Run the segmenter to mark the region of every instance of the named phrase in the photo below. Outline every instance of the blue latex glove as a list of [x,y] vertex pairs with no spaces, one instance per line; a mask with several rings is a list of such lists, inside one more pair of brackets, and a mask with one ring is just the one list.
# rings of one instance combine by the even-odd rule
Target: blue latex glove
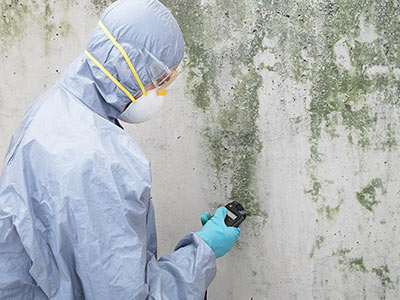
[[221,207],[216,210],[215,215],[205,224],[200,232],[196,233],[208,244],[215,254],[217,258],[221,257],[231,250],[234,243],[238,240],[240,232],[240,228],[226,226],[225,221],[227,210],[225,207]]
[[204,213],[201,217],[201,222],[203,226],[210,220],[212,216],[211,215],[208,211]]

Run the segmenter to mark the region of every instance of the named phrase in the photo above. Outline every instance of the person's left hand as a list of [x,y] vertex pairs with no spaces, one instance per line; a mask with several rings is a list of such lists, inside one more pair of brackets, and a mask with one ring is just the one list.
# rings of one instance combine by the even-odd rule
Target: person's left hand
[[221,207],[216,210],[215,215],[203,226],[200,232],[196,232],[203,240],[212,250],[215,254],[217,259],[218,258],[223,256],[232,249],[233,245],[238,241],[240,233],[240,228],[234,227],[229,227],[225,224],[225,220],[227,212],[226,207]]

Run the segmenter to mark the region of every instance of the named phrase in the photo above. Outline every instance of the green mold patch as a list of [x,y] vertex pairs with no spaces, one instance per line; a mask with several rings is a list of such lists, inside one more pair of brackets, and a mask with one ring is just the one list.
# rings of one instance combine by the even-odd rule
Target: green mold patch
[[342,265],[346,263],[347,261],[347,254],[351,252],[351,250],[346,248],[341,248],[336,251],[332,252],[332,256],[334,256],[338,258],[338,261],[339,265]]
[[61,9],[67,12],[74,1],[64,0],[60,2],[56,2],[48,0],[26,2],[15,0],[5,0],[0,5],[1,10],[0,27],[1,40],[0,47],[1,52],[6,53],[13,46],[25,37],[27,33],[27,28],[31,28],[31,24],[35,24],[37,30],[39,30],[43,38],[43,43],[45,55],[49,55],[51,51],[51,45],[57,36],[66,37],[71,31],[71,26],[68,20],[64,18],[60,21],[56,19],[54,13],[57,7],[57,12],[59,15]]
[[31,13],[30,7],[26,4],[19,1],[2,1],[0,4],[0,39],[1,41],[0,46],[0,50],[4,52],[15,42],[21,39],[25,36],[25,29],[30,19]]
[[363,257],[358,257],[360,258],[353,258],[348,261],[348,267],[350,272],[356,271],[365,272],[366,272],[366,268],[364,264]]
[[211,42],[207,29],[207,7],[204,7],[199,0],[185,1],[162,1],[172,12],[179,24],[183,34],[185,42],[185,68],[188,77],[187,79],[186,92],[193,100],[195,105],[205,112],[211,104],[212,98],[219,97],[219,88],[216,82],[218,74],[217,66],[218,62],[217,58],[222,59],[220,55],[214,55]]
[[325,240],[325,237],[321,236],[317,236],[317,237],[310,253],[310,258],[313,258],[315,253],[315,251],[320,249]]
[[386,134],[386,140],[382,143],[383,149],[392,150],[392,149],[396,149],[398,145],[397,136],[397,135],[391,124],[390,123],[387,127]]
[[321,188],[321,184],[318,180],[316,176],[312,175],[311,174],[312,182],[312,187],[309,189],[305,190],[305,193],[310,194],[312,198],[313,202],[317,202],[319,198]]
[[260,152],[262,148],[261,142],[259,141],[256,123],[258,116],[258,101],[253,101],[256,96],[254,94],[258,89],[261,84],[261,77],[253,70],[240,78],[237,84],[234,88],[234,93],[230,105],[222,109],[219,115],[218,122],[214,128],[208,128],[206,135],[214,164],[218,174],[231,174],[231,183],[232,187],[230,199],[240,201],[252,215],[259,215],[262,213],[254,192],[255,169],[257,156]]
[[333,221],[339,213],[341,207],[344,201],[342,198],[337,205],[333,207],[328,205],[322,205],[318,207],[317,211],[320,215],[325,217],[328,220]]
[[51,42],[54,37],[56,28],[56,24],[53,21],[54,17],[53,12],[53,8],[51,7],[50,0],[44,0],[44,10],[42,18],[43,22],[43,33],[44,41],[45,55],[49,55],[50,53],[51,46]]
[[385,194],[387,192],[386,191],[380,178],[376,178],[372,180],[371,181],[371,182],[362,188],[361,191],[356,193],[356,197],[358,201],[363,207],[372,212],[373,212],[375,207],[380,203],[377,199],[377,190],[381,190],[381,194]]
[[364,263],[363,257],[355,257],[349,258],[348,255],[351,251],[350,249],[343,248],[333,252],[331,256],[337,257],[337,261],[343,271],[356,272],[363,272],[363,273],[367,272],[367,269]]
[[349,249],[341,248],[331,254],[332,256],[337,258],[338,266],[339,264],[341,271],[345,273],[346,278],[349,271],[350,273],[357,272],[376,275],[379,279],[382,287],[384,291],[384,296],[386,293],[387,288],[391,289],[395,289],[395,284],[392,280],[389,275],[390,275],[389,269],[387,265],[377,267],[367,268],[364,262],[363,257],[348,257],[348,254],[352,251]]
[[394,289],[395,287],[394,283],[390,277],[390,275],[389,277],[390,272],[387,265],[386,265],[375,268],[372,268],[372,272],[380,279],[381,284],[384,289],[388,288],[390,289]]
[[[312,189],[305,191],[311,195],[314,202],[319,199],[319,192],[323,187],[314,172],[317,164],[323,160],[323,154],[318,151],[322,131],[326,132],[329,137],[333,139],[339,137],[337,129],[340,125],[348,131],[349,143],[357,145],[361,148],[367,148],[372,145],[371,134],[374,130],[379,116],[375,113],[372,98],[374,93],[386,94],[388,90],[398,93],[398,77],[394,71],[399,65],[399,35],[400,26],[398,20],[400,15],[398,7],[391,1],[379,3],[365,0],[355,1],[321,2],[312,8],[305,3],[297,3],[289,6],[284,13],[289,16],[285,22],[277,20],[275,26],[281,25],[281,29],[276,29],[282,36],[279,42],[281,51],[285,51],[292,60],[287,64],[294,68],[281,68],[298,81],[311,83],[311,99],[308,110],[311,118],[310,149],[310,173]],[[338,55],[335,51],[335,47],[340,41],[344,41],[348,52],[348,67],[342,65],[337,61]],[[374,24],[377,34],[376,39],[369,41],[364,41],[361,32],[365,25],[360,23]],[[396,145],[395,135],[390,133],[385,144],[389,148]],[[318,28],[312,25],[305,33],[301,24],[319,24]],[[375,67],[384,69],[383,73],[366,72]],[[393,17],[389,22],[383,12]],[[307,8],[308,14],[304,14],[304,8]]]
[[[392,110],[398,110],[400,94],[398,69],[400,65],[400,21],[400,10],[394,1],[351,0],[334,2],[322,1],[311,7],[305,2],[289,3],[284,13],[291,16],[284,21],[274,18],[273,34],[281,34],[278,45],[280,53],[286,53],[283,65],[275,64],[275,68],[280,67],[280,72],[286,76],[290,76],[299,82],[311,85],[308,109],[310,123],[309,146],[310,154],[307,166],[309,181],[308,187],[304,191],[316,205],[318,214],[330,221],[335,219],[343,200],[336,206],[325,205],[329,196],[325,193],[326,183],[318,171],[320,165],[324,160],[324,154],[320,149],[321,138],[323,134],[332,140],[339,138],[344,131],[349,147],[357,147],[363,151],[373,150],[390,151],[398,147],[398,134],[392,120]],[[382,181],[375,181],[357,193],[357,200],[371,212],[378,203],[376,192],[381,187]],[[379,129],[386,126],[386,132],[382,135]],[[302,24],[310,25],[305,33]],[[308,13],[304,14],[301,10],[307,7]],[[365,32],[365,26],[374,33]],[[381,109],[378,105],[384,105],[386,109]]]
[[[34,24],[42,36],[45,55],[49,55],[53,44],[57,37],[66,37],[72,33],[70,21],[65,17],[59,17],[64,13],[68,12],[72,5],[76,5],[75,1],[69,0],[53,1],[49,0],[33,1],[5,0],[0,4],[1,13],[0,16],[0,34],[1,36],[0,51],[6,53],[14,45],[24,38],[27,33],[27,28],[29,28]],[[105,8],[117,0],[107,0],[99,1],[91,0],[94,9],[88,9],[93,12],[98,16]]]
[[[365,98],[361,97],[367,92],[364,89],[369,85],[368,80],[364,78],[350,75],[345,71],[339,70],[336,64],[332,62],[321,67],[317,70],[315,75],[317,79],[314,82],[311,90],[312,100],[310,104],[309,111],[311,115],[311,135],[310,139],[311,145],[316,147],[311,149],[312,154],[317,151],[322,128],[333,138],[338,136],[335,129],[338,125],[338,117],[342,118],[342,124],[349,130],[356,130],[361,138],[358,144],[364,146],[369,144],[368,135],[368,131],[376,122],[375,116],[371,115],[367,104],[362,104],[362,108],[356,108],[363,102],[365,103]],[[315,162],[320,162],[320,157],[315,155],[310,158]]]
[[[324,153],[320,150],[321,137],[334,140],[345,134],[349,147],[365,151],[373,150],[390,151],[398,147],[398,134],[393,117],[393,112],[399,111],[400,98],[399,77],[398,70],[400,66],[400,10],[395,1],[349,0],[351,1],[322,1],[310,8],[309,14],[302,16],[304,23],[312,24],[309,34],[313,36],[307,39],[311,42],[305,47],[299,48],[300,41],[295,41],[302,31],[297,22],[290,18],[290,29],[281,22],[282,31],[290,30],[295,31],[290,41],[283,41],[279,48],[290,55],[292,69],[285,67],[284,71],[298,82],[307,83],[311,86],[308,110],[310,122],[310,132],[309,136],[310,154],[307,165],[309,184],[305,192],[316,205],[318,214],[330,221],[335,219],[343,200],[336,206],[327,206],[326,181],[319,170],[321,162],[324,162]],[[332,253],[337,260],[341,270],[345,273],[374,274],[380,278],[383,289],[393,282],[385,277],[390,275],[383,267],[367,268],[363,256],[351,257],[349,249],[340,249]],[[381,179],[375,178],[358,192],[354,191],[360,204],[369,211],[373,211],[379,203],[378,195],[386,193]],[[295,15],[298,10],[293,4],[290,14]],[[365,34],[365,26],[374,32]],[[313,256],[318,248],[312,250]],[[382,135],[382,128],[386,128]]]

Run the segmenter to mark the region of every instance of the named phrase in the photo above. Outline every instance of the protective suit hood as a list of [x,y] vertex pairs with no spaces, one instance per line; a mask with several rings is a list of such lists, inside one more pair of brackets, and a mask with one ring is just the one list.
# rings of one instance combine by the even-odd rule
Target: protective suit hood
[[[176,21],[167,8],[157,1],[149,0],[121,0],[112,4],[104,13],[101,19],[103,23],[127,53],[142,82],[145,87],[152,83],[147,74],[143,58],[137,50],[145,48],[171,69],[180,63],[183,58],[184,50],[184,45],[182,33]],[[105,118],[113,122],[119,117],[125,108],[131,101],[124,92],[119,89],[88,57],[82,54],[71,64],[58,81],[59,85],[70,92],[93,111]],[[136,95],[140,92],[140,88],[122,55],[98,25],[90,37],[87,49],[107,70],[125,86],[132,95]]]

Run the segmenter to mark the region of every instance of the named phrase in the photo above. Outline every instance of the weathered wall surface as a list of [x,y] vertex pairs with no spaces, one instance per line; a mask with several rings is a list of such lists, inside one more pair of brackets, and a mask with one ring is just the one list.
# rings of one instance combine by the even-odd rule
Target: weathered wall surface
[[[400,293],[400,184],[399,120],[400,113],[400,3],[394,0],[284,0],[256,0],[242,1],[212,0],[163,0],[176,17],[184,33],[186,45],[184,72],[169,95],[163,111],[157,118],[145,124],[127,128],[147,153],[153,168],[153,197],[156,207],[161,253],[170,252],[182,234],[199,229],[199,216],[207,209],[213,209],[232,198],[243,202],[252,215],[243,227],[240,242],[230,254],[218,261],[218,274],[209,291],[209,299],[400,299]],[[0,42],[0,156],[4,157],[9,141],[27,106],[54,81],[74,57],[83,51],[88,37],[107,1],[59,1],[41,0],[31,1],[1,0]]]

